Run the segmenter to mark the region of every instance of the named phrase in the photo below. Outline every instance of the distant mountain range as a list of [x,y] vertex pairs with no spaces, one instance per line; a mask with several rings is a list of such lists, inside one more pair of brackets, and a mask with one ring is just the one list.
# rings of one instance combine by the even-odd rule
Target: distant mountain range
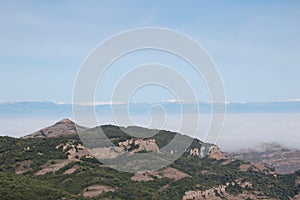
[[[0,116],[31,115],[59,115],[70,116],[72,113],[72,104],[65,104],[49,102],[8,102],[4,103],[0,103]],[[280,101],[276,102],[252,102],[230,103],[214,103],[214,104],[218,105],[222,104],[226,104],[226,112],[229,113],[300,113],[300,101]],[[128,108],[132,114],[145,114],[150,110],[153,105],[157,105],[157,103],[131,103],[127,104],[123,103],[116,104],[99,104],[95,106],[95,110],[97,114],[106,115],[112,114],[112,105],[116,111],[127,111]],[[191,113],[198,112],[194,110],[195,103],[179,102],[164,102],[160,103],[168,113],[180,113],[180,107],[182,107]],[[210,113],[213,103],[202,102],[198,102],[200,113]],[[90,105],[75,105],[81,107],[89,106]]]

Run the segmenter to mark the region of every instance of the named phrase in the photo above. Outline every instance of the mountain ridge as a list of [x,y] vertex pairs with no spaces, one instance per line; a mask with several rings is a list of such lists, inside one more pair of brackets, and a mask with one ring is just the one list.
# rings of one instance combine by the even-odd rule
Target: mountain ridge
[[[276,173],[272,167],[261,163],[255,164],[234,159],[229,159],[219,154],[221,150],[215,145],[204,143],[194,138],[192,143],[185,153],[172,163],[161,169],[134,173],[118,171],[105,165],[95,158],[93,154],[86,149],[78,135],[78,133],[55,135],[55,137],[32,137],[24,138],[0,137],[0,196],[5,199],[17,199],[21,197],[25,199],[143,199],[214,199],[218,200],[225,199],[282,199],[287,200],[296,199],[300,191],[300,171],[289,175],[281,175]],[[161,148],[171,141],[176,133],[167,131],[133,127],[122,127],[110,125],[105,125],[86,130],[85,134],[97,133],[100,127],[105,134],[122,151],[115,151],[115,156],[123,155],[123,151],[127,151],[130,155],[161,151]],[[131,133],[142,132],[148,133],[152,136],[148,138],[138,138],[127,135],[127,130]],[[107,147],[96,147],[101,149],[103,154]],[[109,156],[112,151],[107,151]],[[64,119],[62,122],[69,122]],[[114,159],[112,156],[107,158]]]

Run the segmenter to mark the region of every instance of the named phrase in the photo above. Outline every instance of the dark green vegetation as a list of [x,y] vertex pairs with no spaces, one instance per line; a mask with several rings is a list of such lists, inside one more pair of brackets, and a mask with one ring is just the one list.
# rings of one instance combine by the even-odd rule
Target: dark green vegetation
[[[244,193],[250,194],[254,193],[272,198],[281,199],[288,199],[298,194],[300,190],[299,185],[295,184],[296,179],[300,176],[300,171],[289,175],[276,175],[262,171],[249,169],[245,171],[240,169],[240,166],[247,163],[240,161],[233,161],[225,163],[227,160],[219,160],[208,158],[190,157],[188,153],[182,156],[175,162],[170,167],[180,170],[192,178],[186,177],[175,181],[169,178],[159,178],[152,176],[153,180],[140,182],[131,180],[133,174],[119,171],[103,166],[99,161],[94,158],[83,157],[68,163],[54,173],[48,173],[41,175],[35,175],[47,163],[54,164],[59,160],[67,159],[68,157],[65,150],[58,145],[67,143],[76,145],[82,143],[77,135],[66,136],[53,138],[37,138],[19,139],[8,137],[0,137],[0,199],[87,199],[82,195],[87,187],[94,185],[103,185],[115,188],[115,191],[104,192],[94,199],[182,199],[186,191],[203,191],[229,183],[226,189],[226,194],[234,196]],[[122,132],[119,127],[113,126],[101,126],[107,136],[116,144],[131,137]],[[160,148],[167,144],[174,137],[174,133],[166,131],[161,131],[153,137]],[[252,187],[243,187],[237,183],[238,180],[251,183]],[[149,133],[156,130],[149,130],[132,127],[127,130],[134,131],[149,131]],[[75,167],[75,171],[69,174],[64,172]],[[199,143],[195,142],[191,145],[196,148]],[[24,170],[23,174],[16,174],[17,171]],[[226,199],[226,195],[219,198]],[[97,128],[89,130],[96,131]],[[28,162],[25,165],[20,164]]]

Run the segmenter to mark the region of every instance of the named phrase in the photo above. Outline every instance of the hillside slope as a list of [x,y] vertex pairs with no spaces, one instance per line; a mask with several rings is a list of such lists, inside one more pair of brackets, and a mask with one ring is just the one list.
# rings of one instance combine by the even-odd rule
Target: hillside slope
[[278,144],[273,143],[271,144],[262,144],[259,146],[255,148],[251,149],[244,149],[232,152],[230,152],[226,153],[226,156],[230,158],[244,160],[250,162],[263,162],[273,166],[278,174],[289,174],[294,172],[300,169],[300,150],[294,149],[286,148]]

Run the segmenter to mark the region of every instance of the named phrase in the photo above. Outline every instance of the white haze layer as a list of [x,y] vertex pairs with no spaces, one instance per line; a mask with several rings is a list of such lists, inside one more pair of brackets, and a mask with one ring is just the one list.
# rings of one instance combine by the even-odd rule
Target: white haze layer
[[[300,148],[300,113],[290,113],[284,114],[280,113],[272,114],[248,114],[227,114],[225,121],[224,128],[217,143],[224,151],[229,151],[244,148],[250,148],[261,143],[278,143],[289,147]],[[19,117],[15,118],[11,117],[8,118],[0,117],[0,135],[5,136],[20,137],[38,130],[45,127],[53,124],[63,118],[73,118],[69,116],[54,116],[52,117]],[[98,119],[99,125],[106,124],[116,124],[124,126],[135,125],[153,128],[164,129],[174,131],[178,131],[180,126],[180,115],[174,114],[169,114],[166,118],[161,115],[152,115],[152,119],[148,116],[140,116],[142,115],[131,116],[134,122],[130,123],[125,123],[122,117],[118,117],[118,123],[111,117],[102,117]],[[201,140],[204,141],[205,134],[209,125],[210,117],[209,113],[200,115],[199,127],[195,136]],[[185,124],[185,130],[187,130],[185,134],[193,136],[194,130],[189,129],[189,124]],[[191,113],[190,116],[184,116],[194,119]],[[87,124],[82,124],[80,125],[91,126]]]

